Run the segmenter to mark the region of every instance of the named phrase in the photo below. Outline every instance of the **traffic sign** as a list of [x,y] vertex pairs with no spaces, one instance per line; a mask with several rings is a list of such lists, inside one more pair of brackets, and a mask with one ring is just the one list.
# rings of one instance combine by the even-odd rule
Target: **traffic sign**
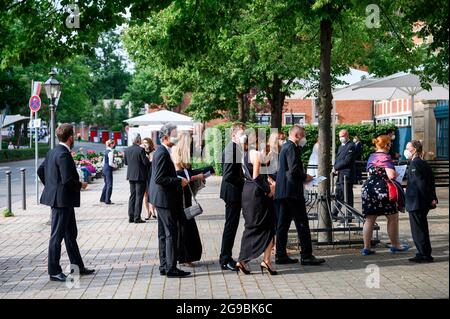
[[41,100],[39,96],[37,95],[32,95],[29,101],[29,107],[31,111],[35,112],[39,111],[39,110],[41,106]]

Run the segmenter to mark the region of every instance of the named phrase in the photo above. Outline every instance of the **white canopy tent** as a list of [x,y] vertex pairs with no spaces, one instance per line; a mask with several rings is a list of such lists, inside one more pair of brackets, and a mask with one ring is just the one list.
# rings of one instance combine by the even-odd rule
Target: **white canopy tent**
[[125,120],[129,125],[163,125],[168,123],[172,123],[176,125],[184,125],[191,126],[195,123],[191,117],[181,114],[165,110],[161,110],[155,112],[149,113],[136,117]]
[[[137,133],[144,137],[146,136],[151,137],[156,140],[157,136],[156,132],[160,130],[162,126],[168,123],[171,123],[177,126],[177,131],[192,131],[194,128],[194,122],[192,118],[188,116],[181,114],[165,110],[162,110],[151,113],[148,113],[143,115],[125,120],[129,125],[135,127],[130,127],[128,131],[128,135],[131,136]],[[132,144],[131,138],[128,138],[128,145]]]

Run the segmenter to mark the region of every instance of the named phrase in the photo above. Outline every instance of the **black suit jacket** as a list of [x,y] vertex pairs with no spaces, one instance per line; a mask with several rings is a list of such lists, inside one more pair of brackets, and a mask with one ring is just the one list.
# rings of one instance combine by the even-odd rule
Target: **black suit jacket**
[[182,194],[181,179],[177,177],[177,175],[174,164],[168,151],[163,145],[160,145],[155,152],[152,161],[152,171],[149,189],[150,194],[149,199],[150,202],[157,207],[166,208],[177,208],[182,207]]
[[146,182],[148,177],[148,172],[150,168],[150,163],[143,148],[135,144],[134,144],[126,149],[125,148],[124,155],[124,162],[127,166],[127,180],[131,181]]
[[282,147],[279,157],[279,169],[276,178],[275,199],[284,199],[288,198],[295,199],[304,199],[304,188],[303,184],[306,178],[306,175],[301,158],[301,148],[291,141],[289,139]]
[[355,144],[349,140],[345,145],[340,145],[338,149],[337,155],[335,161],[334,168],[338,173],[338,183],[344,183],[344,176],[347,176],[349,183],[354,183],[355,178],[356,174],[355,162],[356,158]]
[[242,193],[244,182],[242,167],[243,154],[242,147],[233,142],[227,144],[222,155],[222,168],[223,166],[222,179],[220,193],[220,198],[227,202],[241,201],[242,197]]
[[75,163],[68,149],[62,145],[58,145],[53,149],[48,152],[44,161],[38,169],[37,173],[44,186],[44,188],[40,199],[40,203],[48,206],[62,208],[71,208],[80,206],[80,194],[81,184]]
[[360,161],[362,160],[363,147],[361,142],[357,142],[359,143],[354,143],[355,147],[355,160]]
[[430,166],[427,162],[416,156],[410,163],[407,174],[406,203],[406,210],[410,211],[419,210],[426,210],[430,209],[432,200],[437,200],[435,185],[434,175]]

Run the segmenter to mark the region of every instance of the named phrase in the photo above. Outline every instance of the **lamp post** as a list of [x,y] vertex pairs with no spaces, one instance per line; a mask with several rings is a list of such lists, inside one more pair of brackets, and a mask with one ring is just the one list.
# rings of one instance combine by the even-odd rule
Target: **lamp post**
[[50,101],[50,135],[51,141],[50,146],[52,150],[55,146],[55,111],[56,107],[55,102],[57,97],[58,97],[60,90],[60,84],[54,77],[56,73],[53,70],[49,73],[50,77],[44,84],[46,94]]

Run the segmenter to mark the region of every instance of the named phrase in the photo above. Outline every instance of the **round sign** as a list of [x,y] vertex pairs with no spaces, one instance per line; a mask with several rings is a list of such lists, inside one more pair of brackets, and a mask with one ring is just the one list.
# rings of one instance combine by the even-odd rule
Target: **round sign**
[[41,105],[41,100],[39,96],[37,95],[32,95],[29,101],[29,107],[31,111],[36,112],[40,109]]

